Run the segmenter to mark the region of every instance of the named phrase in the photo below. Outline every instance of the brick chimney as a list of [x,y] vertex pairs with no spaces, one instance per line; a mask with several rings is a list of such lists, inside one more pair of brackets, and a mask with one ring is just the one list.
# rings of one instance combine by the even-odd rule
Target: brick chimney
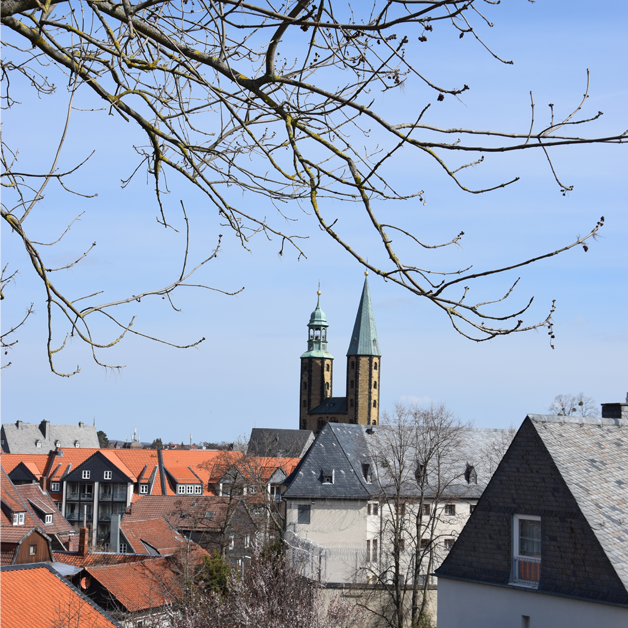
[[88,537],[89,533],[87,527],[81,527],[79,534],[79,545],[78,552],[79,556],[84,557],[88,555]]
[[628,419],[628,394],[627,394],[625,403],[608,403],[602,404],[602,418],[621,419]]

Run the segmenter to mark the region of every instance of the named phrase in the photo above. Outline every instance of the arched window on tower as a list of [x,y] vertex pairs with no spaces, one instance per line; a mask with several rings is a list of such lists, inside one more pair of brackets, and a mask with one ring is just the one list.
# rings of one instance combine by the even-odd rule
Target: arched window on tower
[[307,390],[307,381],[304,381],[303,384],[303,389],[306,390]]
[[315,332],[315,340],[320,340],[321,329],[316,329]]
[[378,370],[378,363],[376,362],[374,362],[374,370]]
[[353,399],[350,399],[349,403],[349,407],[352,408],[354,407],[354,403]]
[[326,371],[329,372],[330,372],[330,366],[329,362],[326,366]]
[[373,388],[376,389],[377,389],[377,381],[374,381],[373,384]]
[[352,361],[351,364],[351,369],[353,370],[355,367],[355,362]]
[[307,407],[307,403],[305,399],[304,399],[302,403],[303,407]]
[[354,387],[354,380],[350,380],[350,388],[353,389]]
[[310,329],[309,332],[309,336],[310,340],[312,340],[314,336],[314,332],[313,329]]
[[326,339],[326,330],[327,329],[323,328],[322,333],[322,340],[325,341]]
[[373,408],[376,408],[377,406],[377,402],[375,399],[373,402]]

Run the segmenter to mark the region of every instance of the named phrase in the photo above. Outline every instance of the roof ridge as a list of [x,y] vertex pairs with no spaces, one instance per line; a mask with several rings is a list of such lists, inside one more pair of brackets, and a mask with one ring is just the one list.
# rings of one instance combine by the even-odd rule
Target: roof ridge
[[574,424],[607,426],[628,427],[628,419],[621,419],[594,417],[580,417],[574,416],[552,415],[528,414],[527,418],[536,423],[545,423],[564,424],[569,423]]

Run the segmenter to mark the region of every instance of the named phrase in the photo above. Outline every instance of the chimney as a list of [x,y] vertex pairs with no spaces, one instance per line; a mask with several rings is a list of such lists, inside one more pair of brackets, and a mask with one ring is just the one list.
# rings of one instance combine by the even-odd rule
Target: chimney
[[16,423],[17,429],[22,429],[22,422],[21,420],[17,420]]
[[44,420],[42,420],[40,424],[39,428],[43,435],[47,441],[50,437],[50,421]]
[[111,517],[110,540],[110,545],[111,551],[116,553],[120,553],[120,528],[121,514],[112,514]]
[[79,534],[79,545],[78,552],[79,556],[86,557],[88,554],[88,537],[89,533],[87,527],[81,527]]
[[625,403],[608,403],[602,404],[602,418],[619,419],[628,419],[628,394],[627,394]]
[[79,424],[78,422],[79,428],[83,428],[84,426],[84,422],[80,421]]

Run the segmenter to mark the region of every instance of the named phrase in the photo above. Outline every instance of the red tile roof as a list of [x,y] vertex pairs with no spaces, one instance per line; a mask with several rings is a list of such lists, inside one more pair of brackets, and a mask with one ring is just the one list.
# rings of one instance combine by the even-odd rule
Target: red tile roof
[[9,475],[21,462],[28,463],[27,465],[32,471],[31,464],[37,469],[39,476],[44,473],[49,458],[49,454],[8,454],[4,453],[0,455],[0,462]]
[[86,573],[107,590],[108,594],[118,602],[129,612],[135,612],[163,606],[172,600],[173,596],[180,590],[177,576],[173,570],[173,566],[170,560],[166,558],[157,558],[140,562],[115,565],[88,567],[76,577],[82,577]]
[[126,516],[121,522],[121,531],[135,552],[145,552],[149,551],[145,544],[157,551],[162,555],[188,556],[194,562],[200,562],[202,557],[209,554],[194,542],[183,537],[163,518],[140,521],[127,521]]
[[[172,469],[178,469],[190,466],[196,475],[200,477],[203,483],[205,494],[213,494],[212,485],[216,483],[233,464],[243,456],[242,452],[236,451],[183,450],[163,450],[162,454],[165,468],[172,473]],[[167,486],[167,495],[175,494],[171,487]],[[193,475],[188,468],[187,475]]]
[[[95,448],[81,448],[71,449],[69,448],[61,449],[50,453],[52,463],[47,475],[50,480],[58,481],[68,470],[74,470],[95,453],[103,450]],[[69,468],[71,463],[71,469]]]
[[147,552],[132,554],[96,552],[88,553],[87,556],[81,556],[77,552],[57,551],[53,551],[54,561],[78,567],[86,567],[98,565],[106,565],[126,563],[142,561],[150,558]]
[[[40,486],[35,484],[16,486],[17,493],[19,493],[38,527],[46,534],[74,534],[75,530],[71,524],[66,520],[56,506],[50,495],[41,490]],[[33,507],[37,507],[45,513],[53,515],[53,523],[48,525],[38,517],[36,512]]]
[[2,628],[41,628],[47,626],[70,625],[70,619],[80,617],[80,625],[92,628],[109,628],[119,625],[107,617],[102,610],[84,596],[79,591],[63,578],[55,574],[52,569],[45,565],[11,567],[2,569]]

